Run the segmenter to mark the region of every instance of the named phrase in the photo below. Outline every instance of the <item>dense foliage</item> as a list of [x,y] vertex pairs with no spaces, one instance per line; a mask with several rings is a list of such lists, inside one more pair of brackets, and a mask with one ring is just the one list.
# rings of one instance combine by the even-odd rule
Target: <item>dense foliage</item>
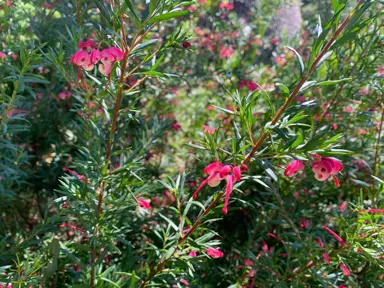
[[384,165],[382,153],[384,112],[383,83],[383,2],[378,0],[287,1],[223,2],[212,0],[185,2],[178,0],[74,0],[70,1],[5,0],[0,5],[0,287],[360,287],[382,287],[383,267]]

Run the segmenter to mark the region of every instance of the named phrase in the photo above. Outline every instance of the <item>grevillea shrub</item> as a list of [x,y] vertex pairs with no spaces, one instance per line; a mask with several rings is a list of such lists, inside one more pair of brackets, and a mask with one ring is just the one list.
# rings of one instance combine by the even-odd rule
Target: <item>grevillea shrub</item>
[[381,287],[384,274],[382,260],[384,204],[382,200],[383,184],[382,141],[384,116],[382,34],[383,1],[302,1],[303,28],[298,32],[276,30],[274,20],[289,14],[289,3],[282,1],[259,1],[244,13],[240,2],[218,1],[183,2],[166,0],[136,1],[125,0],[97,1],[15,1],[0,2],[0,209],[0,287],[371,287]]

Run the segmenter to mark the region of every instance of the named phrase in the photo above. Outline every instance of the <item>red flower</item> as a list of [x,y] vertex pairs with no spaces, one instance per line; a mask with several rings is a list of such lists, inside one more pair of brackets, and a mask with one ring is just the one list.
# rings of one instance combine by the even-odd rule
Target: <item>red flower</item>
[[191,48],[191,43],[188,41],[184,41],[182,44],[183,48],[187,49]]
[[228,57],[228,58],[232,56],[233,54],[233,52],[231,48],[222,47],[220,50],[219,58],[220,57],[222,59],[224,59]]
[[315,178],[320,181],[324,181],[328,179],[330,175],[331,176],[332,176],[335,182],[336,187],[340,187],[340,184],[338,180],[335,175],[337,173],[343,170],[343,165],[338,159],[329,157],[320,157],[320,160],[313,161],[311,164],[312,166],[312,170],[315,174]]
[[234,9],[234,5],[231,3],[226,2],[223,2],[219,3],[219,9],[221,10],[225,10],[230,11]]
[[183,128],[182,127],[177,121],[178,120],[175,120],[172,125],[171,128],[171,129],[175,131],[179,131]]
[[244,265],[247,266],[253,266],[254,262],[251,260],[247,259],[245,260],[244,261]]
[[147,210],[151,209],[151,207],[149,203],[149,201],[139,198],[137,198],[138,201],[141,208],[143,208]]
[[348,276],[346,277],[350,276],[350,271],[346,265],[345,264],[341,264],[340,267],[340,268],[345,276]]
[[322,254],[324,262],[328,264],[330,264],[330,257],[328,253],[325,252]]
[[309,219],[307,219],[303,217],[300,219],[300,229],[304,230],[304,229],[308,228],[310,223]]
[[214,134],[215,131],[216,130],[206,125],[201,126],[203,127],[204,133]]
[[324,248],[324,246],[325,246],[320,237],[317,238],[318,245],[320,248]]
[[[216,187],[220,184],[221,180],[225,179],[227,183],[226,188],[226,192],[223,210],[222,209],[223,214],[227,214],[227,208],[229,200],[230,195],[233,189],[234,183],[241,180],[241,168],[238,166],[224,165],[219,162],[214,162],[206,167],[204,170],[204,173],[209,175],[200,185],[196,190],[193,195],[194,200],[196,198],[199,191],[207,184],[212,187]],[[246,166],[245,164],[243,170]]]
[[371,213],[379,213],[384,214],[384,210],[378,209],[369,208],[368,210],[364,210],[364,212]]
[[341,246],[347,245],[346,244],[346,242],[337,234],[329,228],[325,226],[322,226],[322,228],[326,230],[328,232],[338,241]]
[[81,42],[79,43],[78,48],[84,50],[89,50],[98,45],[97,44],[97,43],[92,40],[87,40],[83,42]]
[[245,80],[244,78],[240,80],[238,86],[240,89],[246,86],[249,89],[247,90],[254,91],[256,90],[260,87],[257,84],[250,80],[246,79]]
[[284,176],[289,177],[291,177],[295,175],[300,171],[304,170],[305,166],[302,161],[298,160],[294,160],[288,165],[284,172]]
[[206,251],[207,254],[213,258],[219,258],[223,257],[224,254],[218,249],[212,248],[208,248]]
[[72,170],[68,168],[63,168],[64,173],[65,172],[68,172],[76,177],[80,180],[88,184],[89,184],[88,180],[83,176]]
[[71,96],[70,92],[65,90],[64,90],[58,94],[58,98],[61,100],[65,100],[70,98]]

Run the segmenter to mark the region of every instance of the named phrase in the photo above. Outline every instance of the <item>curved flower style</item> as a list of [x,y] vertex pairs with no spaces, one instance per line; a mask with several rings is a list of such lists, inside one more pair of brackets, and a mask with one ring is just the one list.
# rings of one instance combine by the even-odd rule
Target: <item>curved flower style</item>
[[288,165],[284,172],[284,176],[289,177],[291,177],[295,175],[300,171],[304,170],[305,166],[303,162],[299,160],[294,160]]
[[222,252],[218,249],[212,248],[208,248],[206,251],[207,254],[213,258],[220,258],[224,256],[224,253]]
[[223,210],[222,209],[223,214],[227,214],[228,210],[227,209],[228,204],[230,195],[233,189],[233,187],[236,182],[241,180],[241,168],[246,171],[248,169],[246,165],[242,165],[242,167],[238,166],[224,165],[220,162],[214,162],[206,167],[204,170],[204,173],[209,175],[200,185],[196,190],[193,195],[194,200],[196,198],[199,191],[207,184],[211,187],[215,187],[219,185],[222,180],[225,179],[227,183],[226,188],[226,192]]
[[320,159],[312,162],[311,164],[312,166],[312,170],[315,174],[315,178],[320,181],[324,181],[328,179],[330,175],[334,179],[336,187],[340,187],[340,184],[338,180],[335,175],[336,174],[342,170],[343,170],[343,165],[338,159],[330,157],[320,157]]

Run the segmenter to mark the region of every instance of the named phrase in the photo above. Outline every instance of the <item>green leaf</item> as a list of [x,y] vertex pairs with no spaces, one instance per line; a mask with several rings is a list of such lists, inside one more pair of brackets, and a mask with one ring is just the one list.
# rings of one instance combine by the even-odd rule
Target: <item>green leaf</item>
[[141,27],[141,21],[136,12],[130,0],[125,0],[125,4],[126,4],[130,12],[131,16],[133,16],[134,21],[137,26],[140,27]]
[[352,78],[343,78],[345,79],[334,80],[330,80],[319,82],[315,85],[318,86],[324,86],[333,85],[344,82],[348,82],[352,80]]
[[159,15],[152,18],[147,22],[152,23],[160,22],[162,21],[171,19],[177,17],[183,16],[189,14],[189,12],[187,11],[175,11],[177,12],[164,13],[166,14]]
[[158,42],[158,39],[152,39],[148,41],[140,44],[138,45],[133,49],[131,54],[137,53],[137,52],[146,48],[151,45],[152,45],[157,42]]
[[304,64],[302,58],[298,52],[293,48],[289,46],[285,46],[289,49],[294,52],[298,60],[300,69],[301,77],[304,73],[305,69]]
[[165,216],[160,213],[159,212],[159,216],[168,222],[171,227],[175,229],[175,231],[178,231],[179,229],[177,225],[171,220]]
[[213,105],[212,106],[222,111],[232,115],[236,115],[235,114],[233,111],[223,108]]
[[291,148],[293,149],[297,147],[298,146],[303,142],[304,138],[302,134],[299,134],[295,141],[292,143]]
[[149,9],[150,14],[157,8],[159,3],[160,3],[160,0],[150,0]]
[[280,83],[276,83],[276,86],[279,86],[282,90],[284,94],[284,95],[288,96],[290,93],[289,89],[284,84]]
[[150,71],[155,71],[156,69],[164,58],[165,57],[164,53],[163,55],[161,55],[159,59],[155,62],[153,66],[152,66]]

